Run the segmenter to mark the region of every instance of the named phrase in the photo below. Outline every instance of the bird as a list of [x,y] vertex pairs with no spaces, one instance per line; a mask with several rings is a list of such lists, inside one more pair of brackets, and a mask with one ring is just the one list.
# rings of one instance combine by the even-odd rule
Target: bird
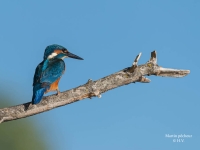
[[35,70],[35,72],[33,80],[33,89],[32,104],[39,104],[42,99],[43,95],[51,91],[57,91],[57,95],[59,95],[60,92],[58,86],[60,80],[65,71],[65,64],[64,59],[70,57],[68,58],[80,59],[78,60],[83,60],[83,58],[71,53],[64,47],[60,45],[56,44],[52,44],[52,45],[47,46],[44,53],[43,61],[40,63],[38,65]]

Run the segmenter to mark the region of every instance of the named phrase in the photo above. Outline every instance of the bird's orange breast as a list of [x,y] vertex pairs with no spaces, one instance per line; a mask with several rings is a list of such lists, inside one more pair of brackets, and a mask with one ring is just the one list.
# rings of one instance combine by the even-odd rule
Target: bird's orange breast
[[58,89],[58,84],[60,80],[60,78],[53,83],[51,85],[48,91],[46,92],[55,91]]

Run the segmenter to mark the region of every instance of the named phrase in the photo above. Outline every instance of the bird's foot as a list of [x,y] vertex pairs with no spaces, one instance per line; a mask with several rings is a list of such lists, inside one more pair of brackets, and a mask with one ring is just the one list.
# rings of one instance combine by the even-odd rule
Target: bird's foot
[[61,92],[58,90],[57,91],[57,95],[56,93],[57,96],[60,95]]

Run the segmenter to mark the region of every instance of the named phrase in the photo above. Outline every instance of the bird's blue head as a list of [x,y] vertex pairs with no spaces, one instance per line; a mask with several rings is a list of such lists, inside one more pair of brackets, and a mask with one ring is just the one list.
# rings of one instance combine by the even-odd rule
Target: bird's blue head
[[57,58],[59,59],[63,59],[67,57],[70,57],[71,58],[83,60],[82,58],[69,52],[66,48],[60,45],[54,44],[52,45],[50,45],[46,47],[44,54],[44,60],[49,59]]

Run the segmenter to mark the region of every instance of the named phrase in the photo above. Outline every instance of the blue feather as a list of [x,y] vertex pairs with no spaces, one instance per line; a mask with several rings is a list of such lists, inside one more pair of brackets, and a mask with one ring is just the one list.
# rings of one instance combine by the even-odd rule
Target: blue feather
[[55,59],[55,60],[49,62],[48,67],[47,66],[46,70],[43,71],[40,78],[40,82],[43,83],[43,82],[52,83],[54,82],[61,77],[65,70],[65,64],[63,60],[59,59]]
[[37,104],[41,101],[44,94],[49,87],[49,85],[42,86],[42,84],[38,84],[33,87],[33,91],[32,104]]

